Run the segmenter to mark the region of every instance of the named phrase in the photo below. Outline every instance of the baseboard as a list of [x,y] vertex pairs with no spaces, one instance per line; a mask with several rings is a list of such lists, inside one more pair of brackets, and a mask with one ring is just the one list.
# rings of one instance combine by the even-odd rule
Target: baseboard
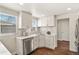
[[71,49],[69,50],[72,52],[79,52],[77,50]]

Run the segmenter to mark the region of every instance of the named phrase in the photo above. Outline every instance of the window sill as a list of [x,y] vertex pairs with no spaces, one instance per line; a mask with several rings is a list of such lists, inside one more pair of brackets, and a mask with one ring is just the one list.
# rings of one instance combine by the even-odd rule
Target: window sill
[[0,33],[0,36],[6,36],[13,35],[17,35],[14,33]]

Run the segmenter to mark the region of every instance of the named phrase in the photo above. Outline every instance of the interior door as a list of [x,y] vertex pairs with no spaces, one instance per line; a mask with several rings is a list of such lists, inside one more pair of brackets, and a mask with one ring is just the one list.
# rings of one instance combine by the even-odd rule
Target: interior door
[[69,40],[69,20],[68,19],[64,19],[62,20],[58,20],[58,40],[70,41]]

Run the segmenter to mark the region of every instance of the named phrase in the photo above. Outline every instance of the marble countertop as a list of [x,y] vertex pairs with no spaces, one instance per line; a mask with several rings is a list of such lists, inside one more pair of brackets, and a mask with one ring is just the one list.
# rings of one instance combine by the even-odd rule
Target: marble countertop
[[33,35],[24,36],[16,37],[16,39],[25,39],[35,37],[38,35],[36,34],[31,34]]
[[0,55],[11,55],[11,54],[5,46],[0,42]]

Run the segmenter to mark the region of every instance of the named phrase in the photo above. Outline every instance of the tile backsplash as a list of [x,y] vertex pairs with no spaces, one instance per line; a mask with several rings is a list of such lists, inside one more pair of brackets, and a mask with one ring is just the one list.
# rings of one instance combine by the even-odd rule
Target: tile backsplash
[[53,26],[49,27],[40,27],[39,29],[41,34],[45,35],[46,36],[50,36],[47,34],[48,30],[51,34],[49,35],[51,36],[56,35],[56,27],[51,27]]

